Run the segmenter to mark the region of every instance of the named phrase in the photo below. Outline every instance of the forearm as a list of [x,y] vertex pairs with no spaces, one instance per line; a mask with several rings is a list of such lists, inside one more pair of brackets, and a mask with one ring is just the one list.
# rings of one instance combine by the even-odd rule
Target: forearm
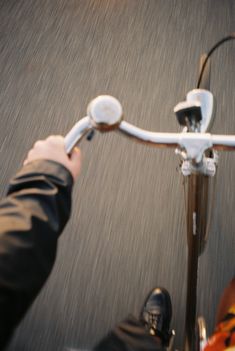
[[63,166],[51,161],[37,161],[27,165],[11,181],[7,197],[0,204],[0,343],[6,339],[6,335],[18,323],[46,280],[52,268],[55,259],[56,253],[57,240],[69,218],[71,206],[71,200],[72,178],[70,174]]

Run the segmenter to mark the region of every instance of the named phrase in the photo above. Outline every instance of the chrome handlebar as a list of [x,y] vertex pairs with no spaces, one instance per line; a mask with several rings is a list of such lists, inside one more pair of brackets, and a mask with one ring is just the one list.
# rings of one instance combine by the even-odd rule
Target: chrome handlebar
[[157,147],[164,147],[179,148],[185,151],[185,155],[187,155],[187,159],[195,160],[196,163],[200,162],[205,151],[210,148],[217,150],[235,150],[235,136],[231,135],[212,135],[208,133],[190,133],[186,132],[176,133],[158,133],[144,130],[122,120],[123,116],[123,112],[122,107],[118,100],[113,97],[107,95],[96,97],[88,106],[87,116],[77,122],[65,138],[65,145],[67,153],[70,153],[73,148],[80,142],[80,140],[92,130],[98,130],[101,132],[107,132],[112,130],[116,130],[129,137],[134,139],[139,142]]

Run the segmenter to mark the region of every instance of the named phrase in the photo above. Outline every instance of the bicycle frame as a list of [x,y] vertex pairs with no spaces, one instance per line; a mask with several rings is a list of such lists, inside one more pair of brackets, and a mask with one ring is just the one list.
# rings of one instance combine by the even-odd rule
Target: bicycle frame
[[198,265],[199,256],[203,250],[206,243],[207,225],[208,195],[208,183],[210,180],[208,176],[201,174],[193,174],[189,176],[188,183],[187,212],[187,237],[188,249],[187,272],[187,286],[186,305],[185,328],[185,343],[184,350],[196,350],[198,346],[195,337],[195,328],[197,321],[196,317],[197,297],[197,287]]
[[[68,155],[84,136],[95,130],[102,132],[117,131],[139,142],[149,145],[163,148],[168,147],[176,149],[176,153],[180,155],[182,162],[181,171],[188,181],[187,218],[188,267],[187,274],[187,291],[186,306],[185,329],[185,351],[194,351],[198,348],[195,331],[197,322],[196,315],[198,259],[203,250],[206,243],[207,235],[207,211],[208,191],[210,178],[215,175],[217,162],[217,158],[213,150],[235,150],[235,136],[213,135],[205,133],[208,127],[212,115],[213,99],[211,99],[211,93],[198,89],[189,93],[186,101],[176,106],[176,110],[185,120],[188,123],[187,117],[190,111],[197,114],[202,113],[202,123],[193,121],[182,133],[156,133],[144,130],[123,121],[123,113],[121,105],[115,98],[108,96],[100,96],[93,100],[88,107],[88,111],[87,116],[77,122],[65,138],[65,145]],[[203,329],[201,320],[199,327]],[[208,155],[208,150],[212,154]]]

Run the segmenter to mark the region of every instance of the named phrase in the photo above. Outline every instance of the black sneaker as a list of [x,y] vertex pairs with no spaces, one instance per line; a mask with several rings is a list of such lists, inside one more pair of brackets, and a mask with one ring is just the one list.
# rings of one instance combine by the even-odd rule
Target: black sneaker
[[172,335],[172,332],[170,332],[170,325],[172,314],[172,308],[171,299],[169,294],[167,290],[163,288],[154,288],[149,294],[146,299],[140,314],[140,320],[146,327],[151,335],[159,336],[162,341],[163,346],[168,346],[170,339]]

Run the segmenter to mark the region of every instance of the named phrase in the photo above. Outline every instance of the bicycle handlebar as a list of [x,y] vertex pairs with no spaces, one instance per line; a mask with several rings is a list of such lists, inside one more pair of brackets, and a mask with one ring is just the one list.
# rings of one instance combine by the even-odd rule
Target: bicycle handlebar
[[213,135],[209,133],[183,133],[185,132],[177,133],[160,133],[147,131],[140,128],[134,126],[124,121],[120,123],[119,128],[120,132],[128,136],[146,144],[150,144],[157,147],[175,147],[179,146],[183,147],[188,150],[188,144],[197,144],[204,144],[205,150],[212,147],[217,150],[231,150],[235,149],[235,135]]
[[206,149],[212,148],[216,150],[235,150],[235,135],[212,135],[208,133],[190,133],[186,132],[176,133],[158,133],[144,130],[122,120],[122,108],[118,100],[109,96],[100,96],[93,100],[88,107],[88,115],[76,123],[69,133],[65,136],[65,142],[66,152],[70,153],[71,151],[89,131],[96,129],[102,132],[114,130],[118,131],[127,136],[134,139],[139,142],[157,147],[167,147],[174,148],[179,147],[186,150],[187,156],[189,159],[193,159],[199,163]]
[[92,123],[91,119],[88,116],[83,118],[77,122],[66,136],[65,139],[65,148],[68,155],[72,150],[81,140],[89,131],[93,129]]

